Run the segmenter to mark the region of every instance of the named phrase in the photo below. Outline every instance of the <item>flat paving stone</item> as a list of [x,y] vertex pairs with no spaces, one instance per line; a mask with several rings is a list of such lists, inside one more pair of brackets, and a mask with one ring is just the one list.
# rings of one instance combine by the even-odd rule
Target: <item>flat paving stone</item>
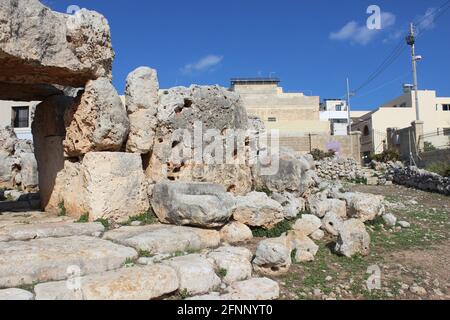
[[54,237],[61,238],[59,237],[79,236],[83,235],[90,236],[99,236],[105,229],[101,223],[83,223],[61,222],[50,222],[52,223],[14,224],[4,226],[0,226],[0,242],[7,241],[23,241],[35,239]]
[[154,265],[144,267],[138,266],[111,271],[100,274],[95,274],[63,281],[38,284],[35,288],[36,296],[36,300],[148,300],[158,298],[177,290],[179,286],[179,282],[175,270],[169,266],[161,265]]
[[61,238],[49,238],[25,241],[0,242],[0,288],[10,288],[42,282],[57,281],[66,279],[74,273],[80,276],[112,270],[120,268],[128,259],[136,259],[138,255],[134,249],[93,237],[83,236],[74,236]]
[[138,250],[147,251],[151,254],[172,253],[183,251],[195,250],[199,250],[207,248],[214,248],[220,245],[220,235],[218,231],[202,229],[197,228],[157,224],[159,225],[152,225],[136,227],[122,227],[118,229],[109,231],[105,233],[103,238],[121,244],[132,247]]
[[22,289],[14,288],[9,288],[11,289],[6,289],[0,290],[0,301],[26,301],[33,300],[34,296],[31,292]]
[[75,219],[68,217],[64,216],[58,217],[60,216],[50,215],[42,212],[36,211],[31,212],[22,212],[18,213],[10,212],[0,212],[0,228],[6,226],[14,225],[19,224],[34,224],[46,223],[69,222],[73,222]]

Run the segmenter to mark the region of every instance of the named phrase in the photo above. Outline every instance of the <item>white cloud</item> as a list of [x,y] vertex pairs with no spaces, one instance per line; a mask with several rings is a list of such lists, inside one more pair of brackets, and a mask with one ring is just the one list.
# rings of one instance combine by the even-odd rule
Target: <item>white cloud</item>
[[425,13],[425,14],[419,16],[417,20],[418,22],[419,20],[417,28],[419,32],[422,30],[429,30],[434,28],[435,27],[435,23],[436,13],[439,11],[435,8],[428,8]]
[[369,29],[366,24],[360,24],[355,21],[351,21],[342,27],[339,31],[330,33],[329,37],[331,40],[344,41],[348,41],[362,45],[366,45],[372,41],[376,36],[378,34],[384,30],[392,26],[396,23],[396,17],[394,14],[387,12],[383,12],[381,15],[381,30]]
[[190,63],[181,68],[181,72],[185,74],[191,74],[195,72],[201,72],[211,70],[222,61],[224,57],[223,56],[213,55],[208,55],[193,63]]

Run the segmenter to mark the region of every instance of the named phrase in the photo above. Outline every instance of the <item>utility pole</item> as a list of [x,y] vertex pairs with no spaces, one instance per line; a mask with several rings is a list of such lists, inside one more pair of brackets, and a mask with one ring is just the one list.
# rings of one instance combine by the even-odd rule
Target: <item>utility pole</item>
[[415,35],[414,25],[412,22],[410,25],[410,33],[407,37],[406,40],[407,44],[411,47],[412,65],[413,77],[414,85],[413,83],[414,89],[413,87],[415,94],[416,116],[416,121],[420,121],[419,99],[418,94],[418,90],[417,69],[417,60],[421,59],[419,58],[421,57],[416,56],[415,49],[415,44],[416,40]]
[[349,78],[347,78],[347,102],[348,120],[348,132],[349,136],[352,131],[351,113],[350,100],[350,87]]

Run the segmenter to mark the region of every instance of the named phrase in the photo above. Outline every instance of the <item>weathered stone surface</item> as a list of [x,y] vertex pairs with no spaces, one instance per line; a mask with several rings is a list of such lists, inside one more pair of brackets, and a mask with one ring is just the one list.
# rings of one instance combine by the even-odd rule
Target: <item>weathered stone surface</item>
[[64,118],[66,129],[66,136],[63,144],[65,152],[68,157],[75,157],[82,156],[89,152],[98,151],[120,151],[125,143],[130,129],[130,125],[126,110],[117,92],[111,83],[109,79],[103,78],[90,81],[86,84],[85,90],[76,100],[65,113]]
[[223,227],[220,231],[221,241],[230,244],[234,244],[247,241],[253,239],[253,235],[251,229],[246,225],[242,223],[236,221],[232,221]]
[[384,198],[383,196],[360,193],[346,193],[342,196],[346,202],[349,209],[349,216],[353,218],[357,218],[363,222],[371,221],[385,213]]
[[335,157],[337,158],[329,158],[316,162],[317,174],[322,178],[329,180],[344,180],[351,181],[367,179],[365,174],[361,167],[361,163],[351,158]]
[[322,228],[330,234],[336,236],[338,236],[342,227],[344,220],[338,215],[332,212],[328,212],[322,220]]
[[[35,287],[36,296],[36,300],[149,300],[157,298],[173,292],[178,289],[179,283],[175,270],[170,267],[163,265],[150,265],[152,266],[123,268],[118,270],[76,278],[72,278],[68,281],[51,282],[47,283],[39,284]],[[80,284],[80,289],[74,286],[78,283]]]
[[313,215],[304,214],[301,219],[297,220],[292,229],[303,233],[307,236],[308,236],[315,232],[315,231],[319,230],[322,225],[321,221],[317,216]]
[[292,251],[287,239],[284,237],[279,237],[281,238],[268,239],[261,241],[258,245],[253,262],[254,270],[262,274],[270,276],[276,276],[284,274],[288,271],[292,263],[291,258],[291,251]]
[[276,201],[269,198],[265,193],[257,192],[252,192],[244,196],[236,196],[236,206],[233,212],[233,218],[237,221],[253,227],[261,227],[269,229],[273,227],[284,219],[283,207]]
[[146,67],[139,67],[128,75],[126,83],[125,98],[125,103],[130,121],[130,131],[127,143],[127,151],[130,152],[145,154],[152,150],[153,146],[157,121],[156,115],[159,98],[158,92],[159,88],[159,84],[156,70]]
[[133,259],[137,257],[137,252],[133,249],[122,246],[100,239],[84,236],[74,236],[76,237],[54,238],[48,238],[28,241],[28,242],[17,241],[7,242],[0,242],[0,287],[11,287],[29,284],[36,282],[57,281],[67,279],[70,274],[67,269],[70,267],[80,267],[80,275],[84,275],[92,273],[98,273],[119,268],[128,258]]
[[302,232],[297,231],[293,230],[288,232],[286,236],[286,240],[287,240],[290,247],[290,251],[295,250],[295,258],[297,262],[308,262],[314,260],[319,248],[311,239]]
[[306,207],[306,201],[302,198],[296,197],[294,194],[286,192],[282,194],[278,193],[273,193],[271,197],[282,205],[284,209],[284,214],[285,218],[295,218],[297,217],[299,213],[304,211]]
[[104,231],[104,226],[100,223],[79,223],[58,222],[54,223],[40,223],[30,224],[26,223],[9,225],[5,226],[0,226],[0,242],[5,241],[26,241],[28,240],[55,237],[83,236],[81,235],[90,236],[94,236]]
[[[28,84],[21,88],[22,92],[6,92],[10,101],[16,97],[23,98],[25,94],[23,90],[30,90],[36,97],[43,89],[45,94],[51,93],[44,84],[56,84],[75,87],[82,87],[89,80],[105,76],[110,78],[114,54],[111,44],[110,30],[106,19],[98,13],[83,9],[72,15],[63,14],[52,11],[36,0],[1,0],[0,9],[0,92],[4,92],[1,83],[12,84]],[[0,99],[6,99],[3,95]]]
[[22,289],[13,288],[9,289],[0,290],[0,301],[26,301],[33,300],[34,296],[31,292]]
[[328,212],[332,212],[341,217],[346,217],[347,215],[346,202],[338,199],[327,199],[327,192],[322,192],[311,195],[308,199],[308,207],[311,213],[315,215],[320,218],[323,218]]
[[405,228],[410,228],[411,226],[412,225],[408,222],[404,221],[399,221],[398,224],[400,227]]
[[311,239],[314,240],[318,241],[322,240],[325,236],[325,235],[324,231],[319,229],[320,230],[317,230],[310,235]]
[[335,251],[347,257],[351,257],[356,254],[368,255],[370,251],[370,237],[366,230],[364,223],[357,219],[351,219],[344,222],[341,228],[339,236],[336,244]]
[[243,281],[232,284],[228,290],[229,292],[221,297],[225,300],[246,300],[250,301],[265,300],[274,300],[279,298],[280,292],[278,283],[270,279],[266,278],[255,278]]
[[226,272],[225,276],[222,279],[223,282],[227,284],[231,284],[235,282],[245,280],[251,277],[252,273],[252,266],[251,262],[252,254],[249,250],[245,248],[233,247],[222,247],[208,253],[207,257],[214,265],[215,269],[217,273],[222,272]]
[[386,225],[390,227],[395,227],[397,223],[397,218],[392,214],[388,213],[383,215],[383,219]]
[[196,254],[192,255],[188,255],[174,258],[164,261],[163,264],[168,265],[175,269],[180,283],[179,289],[182,291],[187,291],[188,294],[193,295],[205,294],[213,290],[220,285],[221,281],[219,277],[215,273],[213,264],[208,260],[200,255]]
[[74,102],[73,98],[62,96],[53,96],[40,103],[36,108],[32,129],[35,153],[38,167],[39,183],[39,188],[41,199],[41,205],[43,210],[51,212],[57,211],[59,186],[56,182],[57,176],[64,168],[64,152],[62,143],[66,133],[64,123],[64,113]]
[[219,231],[169,225],[150,225],[139,227],[122,227],[118,229],[109,231],[105,233],[104,238],[124,245],[133,247],[138,250],[147,251],[151,254],[171,253],[197,250],[207,248],[214,248],[219,246],[220,242]]
[[28,212],[0,212],[0,228],[11,227],[9,226],[28,224],[26,225],[39,224],[49,224],[66,222],[67,223],[73,222],[73,219],[65,216],[64,217],[60,217],[41,212],[32,211]]
[[[267,189],[273,192],[292,192],[301,195],[311,187],[317,184],[319,180],[314,170],[310,167],[308,159],[304,157],[298,157],[292,149],[286,148],[280,148],[280,152],[272,155],[272,161],[267,161],[270,165],[260,164],[254,167],[253,172],[255,179],[256,187],[259,189]],[[278,169],[275,174],[267,175],[261,175],[261,170],[268,166],[274,166],[278,164]]]
[[15,145],[17,142],[17,138],[15,134],[13,129],[11,127],[7,126],[8,127],[0,127],[0,151],[4,151],[7,155],[11,155],[13,154],[15,149]]
[[[37,162],[34,153],[20,153],[17,155],[18,159],[20,168],[20,172],[17,173],[15,177],[15,186],[21,186],[22,190],[29,191],[35,190],[38,186],[39,183],[38,174]],[[18,180],[20,175],[20,181]]]
[[228,194],[223,186],[217,184],[205,183],[162,182],[155,185],[153,189],[153,197],[151,201],[153,209],[161,222],[170,223],[177,225],[188,225],[204,227],[217,227],[222,226],[229,221],[234,205],[234,200],[232,196]]
[[[245,134],[248,124],[246,112],[238,95],[221,87],[213,86],[209,87],[191,86],[190,88],[178,87],[164,91],[161,95],[157,113],[158,123],[153,151],[148,160],[147,175],[154,183],[166,180],[210,182],[221,184],[229,191],[239,194],[245,194],[251,191],[252,185],[251,171],[248,165],[241,161],[241,154],[234,158],[235,149],[226,148],[226,138],[230,136],[236,141],[235,135],[230,135],[234,129]],[[213,150],[207,151],[210,145],[219,146],[223,152],[223,158],[218,153],[215,157],[211,157]],[[204,139],[194,145],[194,136],[201,130]],[[198,151],[200,159],[193,157],[193,151],[198,149],[203,146],[203,150]],[[232,157],[225,157],[228,152]],[[242,142],[244,148],[245,138]]]
[[64,169],[58,173],[53,190],[52,196],[45,210],[55,214],[60,210],[59,206],[63,203],[68,215],[77,218],[88,212],[90,221],[100,219],[106,219],[118,222],[126,222],[130,216],[136,216],[144,213],[150,208],[147,192],[147,183],[142,168],[141,157],[137,154],[114,152],[91,152],[86,154],[81,163],[77,162],[65,161]]

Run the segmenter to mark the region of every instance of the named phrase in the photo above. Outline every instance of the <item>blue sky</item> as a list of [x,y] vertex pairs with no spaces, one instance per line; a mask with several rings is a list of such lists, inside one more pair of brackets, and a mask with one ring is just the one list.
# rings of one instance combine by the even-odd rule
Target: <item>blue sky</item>
[[[280,78],[286,92],[300,91],[326,98],[340,98],[346,93],[345,78],[349,76],[353,90],[364,82],[396,46],[406,33],[409,22],[424,16],[432,8],[438,8],[445,0],[380,0],[374,1],[352,0],[339,1],[325,0],[308,1],[304,0],[150,0],[105,1],[93,0],[48,0],[41,1],[57,11],[65,12],[70,4],[100,12],[109,20],[116,57],[113,68],[114,84],[121,94],[124,90],[126,75],[135,68],[142,65],[157,68],[161,87],[166,88],[178,85],[203,84],[216,84],[228,86],[231,77],[244,77],[271,76]],[[424,23],[422,36],[418,39],[417,52],[425,58],[419,63],[419,87],[423,89],[436,89],[439,96],[450,96],[450,9],[436,21],[429,19]],[[382,75],[358,93],[353,100],[354,110],[372,109],[401,94],[401,85],[412,81],[409,52],[407,49]],[[371,4],[377,4],[383,12],[382,29],[378,31],[369,31],[365,26],[369,15],[366,11]]]

